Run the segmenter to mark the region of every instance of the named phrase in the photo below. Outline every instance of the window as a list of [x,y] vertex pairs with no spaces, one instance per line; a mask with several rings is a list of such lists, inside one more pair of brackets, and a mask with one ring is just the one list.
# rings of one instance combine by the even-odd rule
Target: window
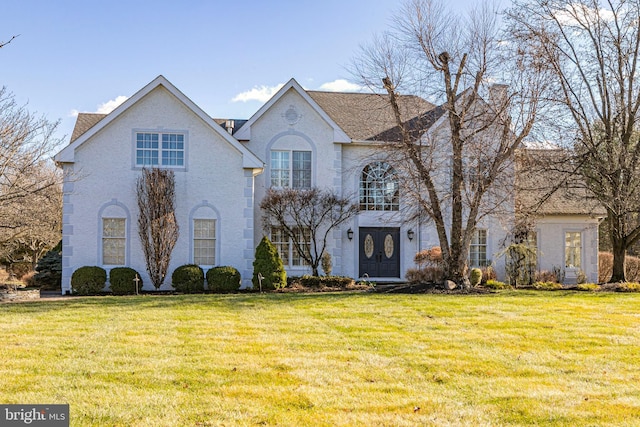
[[394,169],[387,162],[377,162],[366,166],[363,170],[360,182],[360,209],[365,210],[388,211],[395,211],[399,210],[399,187],[397,177]]
[[153,166],[184,167],[185,135],[180,133],[164,133],[138,132],[136,135],[136,166]]
[[271,187],[277,187],[306,188],[311,188],[311,151],[272,151],[270,160],[271,178]]
[[215,256],[216,236],[215,227],[217,222],[213,219],[194,219],[193,230],[194,228],[193,244],[194,264],[201,265],[215,265]]
[[[285,266],[294,267],[306,266],[308,264],[299,254],[290,238],[286,235],[285,231],[280,227],[272,227],[271,232],[271,241],[277,249],[280,256]],[[294,229],[294,235],[296,240],[308,254],[310,250],[310,241],[311,235],[309,229]]]
[[581,232],[565,232],[565,268],[581,268]]
[[102,223],[102,265],[125,265],[126,243],[126,219],[122,218],[103,218]]
[[488,265],[487,254],[487,231],[484,229],[477,229],[474,233],[471,241],[469,257],[469,263],[471,267],[484,267]]

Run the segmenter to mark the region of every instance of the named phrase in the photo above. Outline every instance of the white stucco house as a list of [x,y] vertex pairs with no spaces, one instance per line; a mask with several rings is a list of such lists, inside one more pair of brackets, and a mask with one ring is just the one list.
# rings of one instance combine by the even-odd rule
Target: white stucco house
[[[62,293],[69,293],[71,275],[78,267],[96,265],[107,269],[124,265],[139,271],[147,289],[151,290],[137,230],[136,181],[144,167],[171,168],[175,173],[177,218],[181,233],[173,253],[169,274],[178,266],[194,262],[205,269],[218,265],[230,265],[241,271],[243,287],[250,287],[255,248],[264,234],[259,205],[268,187],[277,186],[328,188],[359,203],[361,213],[333,233],[329,248],[334,264],[333,274],[390,282],[404,280],[406,270],[414,267],[414,255],[420,250],[439,245],[434,230],[426,223],[406,220],[402,214],[403,192],[393,177],[393,166],[387,163],[376,142],[395,126],[389,111],[382,108],[377,95],[307,91],[292,79],[248,120],[213,119],[161,75],[107,115],[80,113],[69,144],[54,157],[64,172]],[[592,281],[597,281],[597,216],[585,209],[567,208],[562,203],[544,210],[536,229],[539,269],[549,269],[555,266],[566,267],[568,280],[580,269]],[[499,274],[504,262],[495,258],[507,234],[503,218],[487,218],[479,226],[471,249],[471,264],[481,265],[493,261]],[[293,251],[293,247],[275,228],[266,231],[280,252],[289,275],[309,274],[310,270]],[[436,107],[417,97],[407,97],[405,101],[415,103],[425,112]],[[161,289],[171,289],[170,278]]]

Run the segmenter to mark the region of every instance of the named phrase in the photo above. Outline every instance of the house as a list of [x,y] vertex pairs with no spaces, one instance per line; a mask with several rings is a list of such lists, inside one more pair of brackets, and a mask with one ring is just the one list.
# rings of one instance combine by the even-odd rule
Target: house
[[[80,113],[69,144],[54,157],[64,172],[62,293],[70,292],[70,277],[80,266],[95,265],[108,269],[118,266],[129,266],[140,272],[146,289],[151,289],[137,232],[136,181],[144,167],[170,167],[176,174],[176,216],[180,230],[168,273],[181,265],[194,262],[206,269],[215,265],[234,265],[241,273],[243,287],[251,287],[253,252],[265,232],[280,251],[289,276],[311,272],[276,227],[263,228],[259,205],[268,187],[326,187],[359,203],[361,213],[332,234],[329,249],[334,265],[333,274],[390,282],[403,280],[407,269],[414,267],[414,256],[419,250],[439,245],[432,226],[403,215],[403,191],[378,142],[390,136],[395,125],[384,100],[379,95],[306,91],[293,78],[247,121],[212,119],[164,77],[160,75],[108,115]],[[571,268],[583,270],[592,281],[597,279],[597,221],[587,211],[566,217],[539,223],[538,246],[541,253],[559,257],[548,264],[562,263],[566,253],[573,254]],[[479,226],[471,250],[472,264],[481,265],[493,261],[500,272],[504,262],[493,257],[501,250],[508,233],[502,218],[485,218]],[[402,99],[403,107],[427,115],[435,128],[445,119],[435,106],[420,98],[408,96]],[[161,289],[172,289],[168,279]],[[564,232],[569,240],[555,239]],[[547,226],[554,229],[547,238]]]

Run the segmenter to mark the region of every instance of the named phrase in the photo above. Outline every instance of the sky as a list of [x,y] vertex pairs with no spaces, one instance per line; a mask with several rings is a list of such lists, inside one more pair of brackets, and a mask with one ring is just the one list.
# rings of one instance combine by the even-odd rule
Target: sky
[[[19,35],[0,50],[0,85],[13,93],[17,102],[52,121],[61,120],[57,135],[63,145],[68,143],[78,112],[108,112],[161,74],[211,116],[217,118],[249,118],[280,86],[293,77],[308,90],[357,90],[348,69],[361,46],[371,42],[376,34],[390,28],[393,16],[402,4],[402,0],[174,0],[110,0],[22,0],[2,2],[0,17],[0,43]],[[451,6],[465,12],[475,0],[448,0]]]

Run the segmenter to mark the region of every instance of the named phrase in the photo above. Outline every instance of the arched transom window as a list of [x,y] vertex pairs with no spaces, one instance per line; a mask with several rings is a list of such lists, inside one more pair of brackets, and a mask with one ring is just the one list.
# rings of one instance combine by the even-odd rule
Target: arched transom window
[[360,182],[360,209],[365,210],[388,211],[397,211],[399,208],[399,186],[397,176],[395,170],[387,162],[375,162],[368,165],[363,169]]

